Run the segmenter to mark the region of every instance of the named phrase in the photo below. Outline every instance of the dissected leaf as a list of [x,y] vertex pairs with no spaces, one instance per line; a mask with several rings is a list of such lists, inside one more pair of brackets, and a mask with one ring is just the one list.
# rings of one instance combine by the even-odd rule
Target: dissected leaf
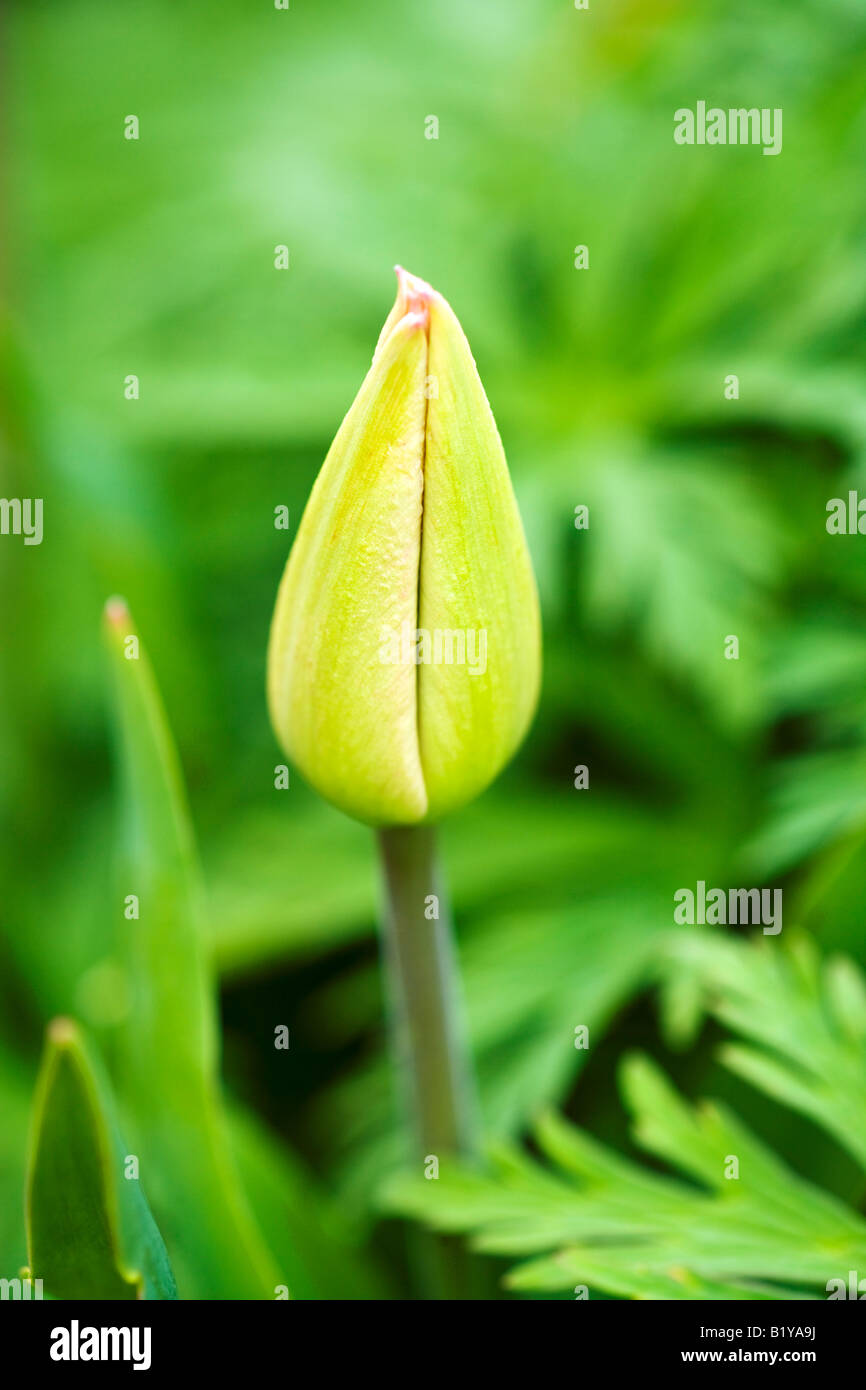
[[385,1205],[415,1216],[439,1230],[470,1232],[477,1250],[504,1255],[540,1254],[545,1258],[517,1267],[508,1280],[515,1288],[555,1290],[585,1284],[617,1297],[690,1298],[813,1297],[866,1259],[866,1220],[794,1173],[723,1107],[707,1104],[696,1109],[681,1099],[660,1072],[643,1057],[634,1056],[623,1066],[623,1085],[635,1119],[635,1137],[640,1145],[686,1173],[690,1182],[657,1175],[595,1141],[552,1113],[541,1118],[534,1135],[551,1167],[545,1167],[510,1148],[496,1151],[492,1173],[476,1172],[441,1166],[438,1182],[403,1176],[385,1186]]
[[685,933],[671,938],[671,969],[677,973],[681,963],[701,980],[705,1007],[746,1043],[726,1044],[720,1055],[725,1064],[775,1099],[809,1116],[836,1138],[866,1171],[866,986],[862,973],[849,961],[839,957],[822,961],[808,937],[786,934],[786,946],[762,941],[747,944],[709,932],[698,935]]

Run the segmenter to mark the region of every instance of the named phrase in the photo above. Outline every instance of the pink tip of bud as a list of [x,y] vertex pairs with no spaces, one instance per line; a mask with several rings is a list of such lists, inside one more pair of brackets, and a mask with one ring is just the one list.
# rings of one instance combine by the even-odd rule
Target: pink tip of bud
[[429,320],[429,304],[437,293],[428,283],[397,265],[395,269],[398,281],[398,290],[401,306],[405,315],[419,316],[426,330]]
[[428,327],[429,315],[426,308],[418,310],[413,310],[405,314],[402,320],[403,324],[418,328],[426,332]]

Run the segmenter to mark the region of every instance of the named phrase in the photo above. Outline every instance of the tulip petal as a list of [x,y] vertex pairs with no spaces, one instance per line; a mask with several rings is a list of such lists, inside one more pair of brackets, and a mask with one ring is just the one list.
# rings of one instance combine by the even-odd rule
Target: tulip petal
[[273,726],[290,757],[322,794],[353,816],[374,823],[412,823],[425,816],[426,798],[417,742],[417,671],[414,664],[383,661],[383,633],[416,628],[426,400],[423,393],[427,351],[425,315],[409,312],[394,322],[329,452],[307,505],[279,592],[271,633],[268,666],[268,695]]
[[[443,660],[420,665],[418,718],[421,759],[431,820],[476,795],[498,774],[524,736],[535,708],[540,680],[540,618],[533,570],[498,431],[467,341],[449,304],[435,292],[429,302],[428,409],[427,413],[418,629],[440,637]],[[464,659],[449,664],[447,656],[456,654]]]

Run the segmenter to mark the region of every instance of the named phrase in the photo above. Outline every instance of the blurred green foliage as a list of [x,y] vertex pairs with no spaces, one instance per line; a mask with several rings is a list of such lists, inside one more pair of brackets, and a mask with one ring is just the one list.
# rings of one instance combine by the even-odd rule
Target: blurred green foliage
[[[818,1069],[824,996],[803,1004],[788,1039],[751,1037],[719,1064],[715,1043],[765,1007],[765,948],[717,956],[726,989],[714,997],[700,950],[671,953],[672,892],[693,882],[784,887],[785,930],[805,923],[819,949],[866,961],[866,571],[862,537],[826,534],[825,503],[866,485],[863,324],[866,290],[866,16],[858,0],[616,0],[580,13],[563,0],[442,0],[437,6],[204,3],[27,0],[7,7],[7,226],[0,493],[45,498],[44,544],[0,537],[3,632],[0,644],[0,1275],[25,1261],[22,1207],[27,1119],[44,1024],[59,1012],[81,1020],[121,1081],[131,1006],[122,993],[123,891],[100,610],[112,592],[127,596],[154,662],[188,786],[208,894],[201,918],[221,981],[227,1140],[247,1219],[268,1232],[274,1259],[300,1297],[405,1295],[410,1273],[376,1195],[401,1157],[383,1041],[375,936],[377,888],[369,834],[321,804],[297,777],[280,793],[263,695],[265,638],[288,539],[272,522],[282,504],[296,524],[325,451],[362,377],[393,293],[390,265],[401,261],[447,295],[467,331],[505,443],[538,574],[545,617],[545,688],[535,728],[512,768],[487,795],[443,828],[488,1135],[516,1144],[539,1109],[557,1105],[613,1152],[630,1144],[612,1080],[625,1049],[651,1050],[686,1095],[718,1094],[802,1181],[841,1205],[863,1200],[862,1122],[845,1115],[856,1058]],[[784,108],[784,152],[673,145],[672,112],[701,98],[720,105]],[[171,1046],[189,1060],[185,1039],[140,1035],[139,1074],[171,1078]],[[598,1267],[597,1285],[623,1297],[635,1288]],[[745,1269],[759,1283],[779,1270],[762,1256]],[[274,1052],[276,1025],[291,1028],[291,1050]],[[590,767],[589,791],[572,788],[575,765]],[[122,138],[127,114],[140,117],[140,140]],[[590,506],[590,530],[574,530],[576,505]],[[574,269],[575,245],[590,246],[589,270]],[[740,400],[724,399],[727,374],[740,376]],[[739,636],[739,661],[723,659],[726,635]],[[580,1023],[590,1025],[590,1051],[572,1046]],[[290,270],[273,269],[278,244],[290,247]],[[439,116],[439,140],[423,138],[427,114]],[[124,399],[127,375],[140,377],[140,399]],[[695,1283],[690,1297],[727,1296]]]

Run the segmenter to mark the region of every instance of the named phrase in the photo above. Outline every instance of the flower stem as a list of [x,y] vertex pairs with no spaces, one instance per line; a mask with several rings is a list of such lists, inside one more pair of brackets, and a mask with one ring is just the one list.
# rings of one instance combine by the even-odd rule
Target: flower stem
[[438,869],[434,830],[429,825],[380,829],[379,838],[386,890],[386,906],[384,930],[385,954],[393,991],[392,1022],[398,1055],[404,1072],[416,1148],[420,1156],[469,1155],[474,1149],[474,1100],[470,1063],[460,1021],[460,995],[450,915]]
[[[390,990],[391,1029],[413,1131],[413,1149],[423,1162],[449,1155],[470,1156],[474,1153],[475,1103],[471,1064],[462,1028],[459,982],[450,916],[439,873],[432,826],[387,828],[378,831],[386,894],[383,939]],[[422,1249],[428,1284],[438,1299],[479,1298],[479,1275],[460,1237],[431,1235]]]

